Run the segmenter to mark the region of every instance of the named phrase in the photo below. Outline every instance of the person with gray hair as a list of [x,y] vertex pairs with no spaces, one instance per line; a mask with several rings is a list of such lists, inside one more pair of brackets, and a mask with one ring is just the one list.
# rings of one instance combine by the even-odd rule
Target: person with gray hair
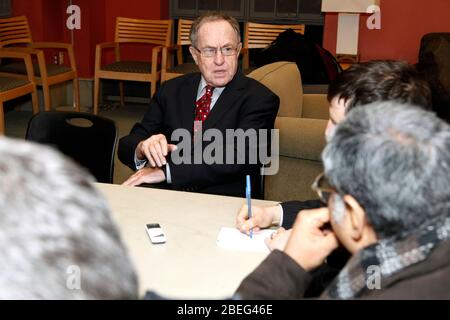
[[[260,177],[260,167],[264,161],[251,161],[252,156],[261,154],[261,150],[269,152],[271,143],[271,135],[267,134],[267,139],[260,138],[258,132],[270,133],[273,128],[279,105],[279,97],[259,82],[246,76],[239,69],[239,57],[242,46],[238,21],[232,17],[221,13],[208,13],[197,18],[192,24],[190,36],[192,42],[189,51],[200,72],[191,73],[171,79],[161,84],[141,122],[135,124],[130,133],[119,141],[118,154],[119,160],[135,172],[123,184],[127,186],[140,186],[155,187],[183,191],[245,197],[245,175],[252,175],[255,187]],[[239,144],[226,138],[230,132],[249,133],[241,152]],[[203,157],[211,148],[215,150],[215,158],[210,162],[207,156]],[[253,196],[263,196],[255,193],[261,189],[254,188]],[[186,139],[179,138],[180,132],[185,133]],[[211,132],[215,132],[214,139],[207,137]],[[247,140],[258,141],[252,144]]]
[[339,242],[351,252],[352,256],[341,272],[322,294],[320,298],[343,299],[367,298],[372,299],[450,299],[450,126],[430,112],[415,107],[394,102],[384,102],[353,110],[339,126],[322,154],[325,172],[317,178],[313,187],[327,207],[306,211],[297,217],[294,227],[284,251],[274,250],[264,262],[242,282],[237,291],[239,297],[249,299],[274,298],[278,299],[301,298],[311,279],[309,272],[320,266],[329,254],[337,247]]
[[1,137],[0,142],[0,287],[0,299],[137,299],[138,289],[136,273],[120,237],[105,200],[92,184],[95,180],[77,165],[50,148],[31,143]]

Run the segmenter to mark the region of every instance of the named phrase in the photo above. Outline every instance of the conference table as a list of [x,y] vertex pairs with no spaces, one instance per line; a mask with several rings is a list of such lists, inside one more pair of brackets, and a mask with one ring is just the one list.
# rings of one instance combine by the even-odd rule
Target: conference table
[[[139,290],[141,295],[150,290],[164,297],[176,299],[221,299],[231,297],[243,279],[266,257],[268,253],[225,249],[216,245],[216,240],[221,227],[234,227],[237,212],[245,202],[244,198],[229,197],[138,187],[127,187],[118,185],[95,183],[96,186],[108,201],[112,214],[133,262],[139,278]],[[168,241],[163,244],[152,244],[144,227],[149,223],[160,223]],[[269,201],[253,200],[251,204],[272,205],[276,202]]]

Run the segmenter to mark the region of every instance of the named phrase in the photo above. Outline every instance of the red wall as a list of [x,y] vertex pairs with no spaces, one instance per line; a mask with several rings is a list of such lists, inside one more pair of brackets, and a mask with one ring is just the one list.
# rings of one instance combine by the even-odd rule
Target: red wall
[[[18,16],[23,15],[27,16],[31,31],[33,40],[36,41],[64,42],[69,42],[69,31],[64,27],[65,23],[65,9],[64,5],[66,1],[60,0],[33,0],[29,1],[17,0],[12,1],[14,16]],[[49,64],[52,60],[53,55],[58,53],[58,50],[47,50],[45,55]]]
[[[377,59],[401,59],[413,63],[417,62],[421,37],[429,32],[450,32],[450,0],[430,0],[426,1],[418,0],[381,0],[381,30],[370,30],[366,27],[367,15],[361,17],[360,25],[359,46],[360,57],[362,61]],[[324,46],[333,53],[335,53],[336,45],[337,23],[337,14],[326,14],[325,20],[324,41]]]
[[44,36],[44,26],[41,21],[44,21],[43,12],[43,1],[41,0],[25,1],[27,0],[12,0],[13,10],[13,15],[16,16],[27,15],[28,19],[31,29],[33,40],[38,41],[42,41]]
[[[72,0],[73,4],[80,6],[81,10],[81,30],[73,30],[74,48],[79,74],[81,78],[92,78],[94,74],[95,56],[95,46],[99,43],[114,40],[115,20],[117,16],[148,19],[168,19],[169,0]],[[71,42],[71,33],[66,27],[66,20],[68,16],[66,9],[69,4],[69,0],[13,0],[13,15],[27,15],[34,41],[52,41]],[[122,53],[122,59],[128,59],[151,60],[151,52],[148,47],[136,46],[125,47]],[[113,56],[106,54],[111,60]]]
[[[420,40],[423,35],[430,32],[450,32],[450,0],[431,0],[427,1],[413,0],[381,0],[382,20],[382,30],[367,30],[366,25],[367,15],[361,17],[359,45],[361,60],[365,61],[373,59],[403,59],[415,64],[418,55]],[[169,0],[73,0],[73,4],[79,5],[81,9],[81,30],[73,30],[75,53],[80,76],[86,78],[92,78],[94,73],[95,49],[95,44],[114,40],[115,18],[119,16],[134,18],[157,19],[164,19],[168,17]],[[34,41],[58,41],[71,42],[71,33],[65,26],[65,22],[68,16],[66,10],[69,0],[13,0],[13,15],[26,15],[29,20]],[[337,14],[327,14],[325,18],[324,46],[334,54],[336,46]],[[122,59],[134,59],[151,60],[151,54],[149,50],[141,46],[124,48]],[[112,59],[112,55],[108,54],[108,60]]]

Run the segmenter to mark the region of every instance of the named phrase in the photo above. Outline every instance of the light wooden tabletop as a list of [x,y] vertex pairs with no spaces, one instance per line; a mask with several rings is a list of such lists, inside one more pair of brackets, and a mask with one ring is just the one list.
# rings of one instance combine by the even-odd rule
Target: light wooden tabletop
[[[96,187],[102,192],[108,201],[119,229],[138,273],[141,295],[149,289],[169,298],[192,299],[219,299],[231,296],[240,283],[265,257],[264,253],[225,250],[216,246],[216,240],[221,227],[234,227],[237,211],[246,200],[242,198],[226,197],[155,189],[104,184],[96,183]],[[167,239],[166,244],[152,245],[144,227],[149,223],[159,223],[165,232]],[[251,204],[270,205],[275,202],[254,200]]]

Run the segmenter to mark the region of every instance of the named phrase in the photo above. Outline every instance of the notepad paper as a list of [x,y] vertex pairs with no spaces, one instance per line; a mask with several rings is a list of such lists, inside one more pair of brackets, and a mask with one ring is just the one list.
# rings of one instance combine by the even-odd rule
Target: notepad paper
[[265,230],[261,230],[257,232],[253,232],[252,238],[248,235],[241,233],[237,228],[232,228],[222,227],[218,235],[217,242],[217,246],[223,248],[232,250],[247,251],[264,252],[268,253],[270,252],[269,248],[265,245],[265,239],[269,237],[275,231],[267,229]]

